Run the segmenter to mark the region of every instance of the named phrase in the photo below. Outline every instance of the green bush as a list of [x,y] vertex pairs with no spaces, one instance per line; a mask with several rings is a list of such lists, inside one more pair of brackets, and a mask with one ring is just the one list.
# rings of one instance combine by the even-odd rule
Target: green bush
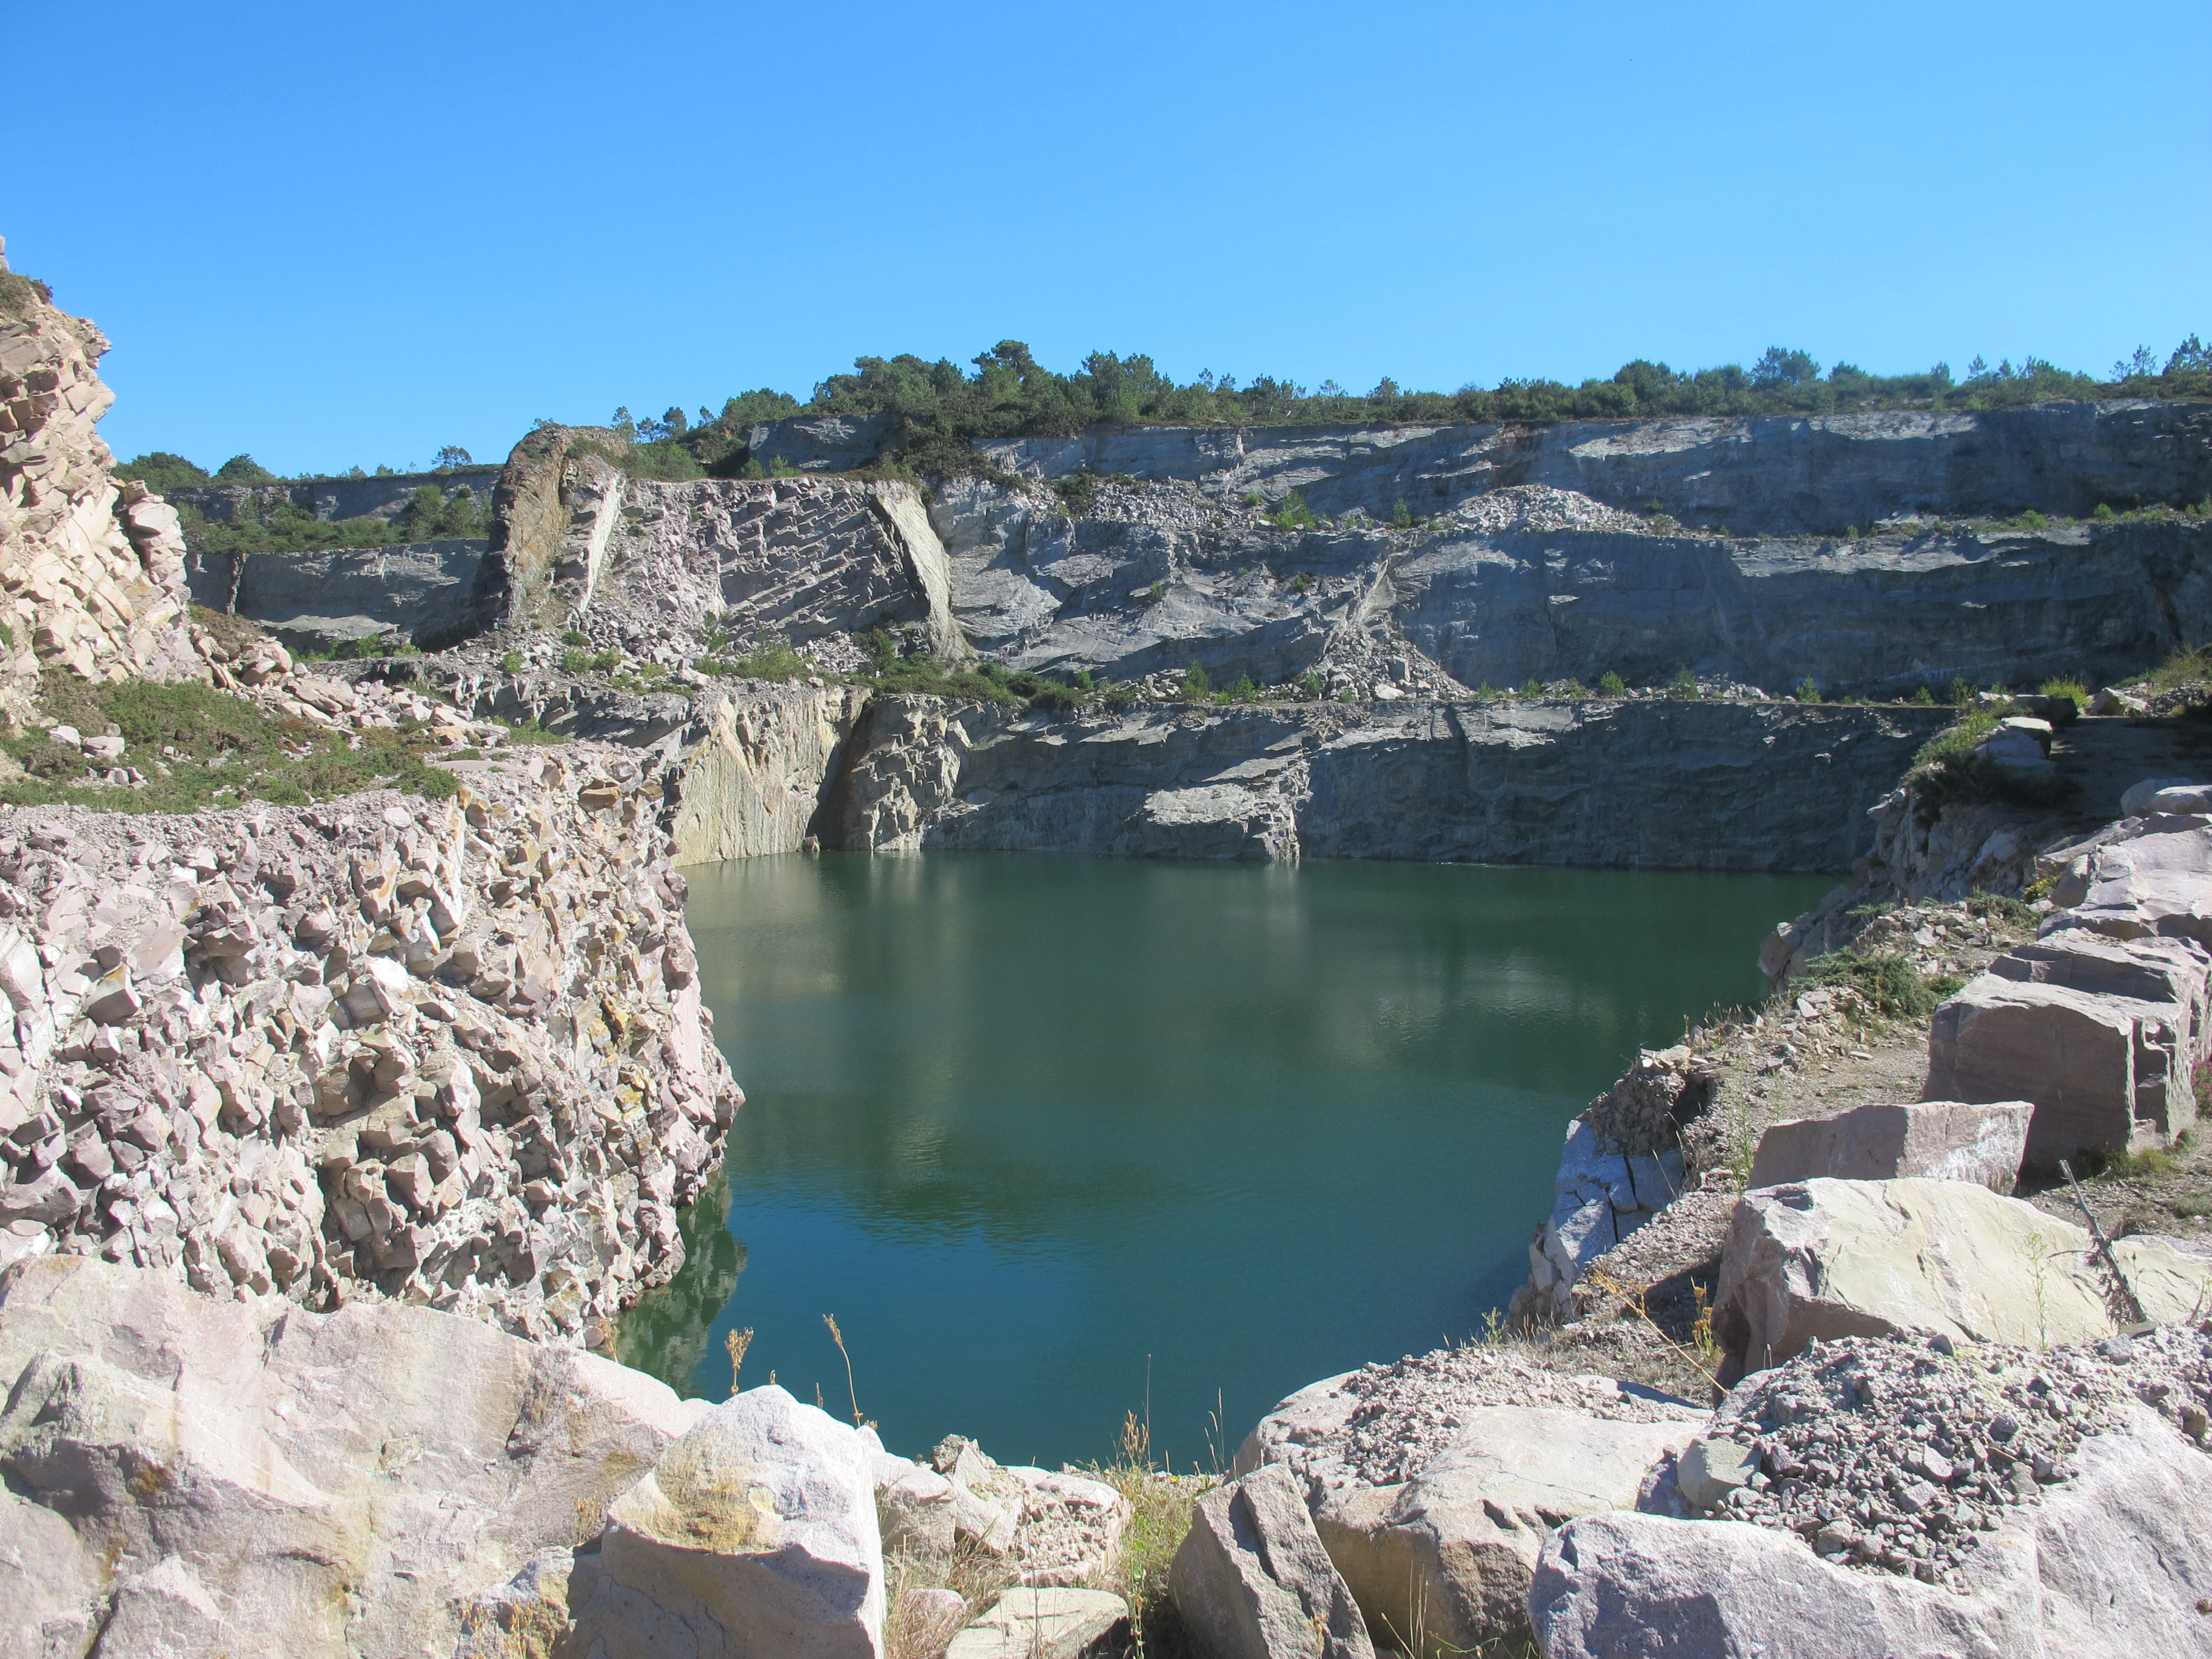
[[2091,695],[2087,686],[2080,679],[2063,677],[2055,677],[2043,682],[2039,689],[2041,695],[2047,697],[2071,700],[2076,714],[2086,711],[2091,700]]
[[1270,515],[1270,521],[1281,529],[1310,530],[1317,527],[1318,520],[1308,507],[1300,493],[1294,490],[1287,494],[1275,512]]
[[1800,681],[1795,690],[1794,695],[1796,701],[1802,703],[1814,703],[1820,701],[1820,693],[1817,684],[1809,675]]
[[1532,675],[1521,689],[1521,696],[1525,698],[1534,699],[1541,698],[1545,695],[1542,684]]
[[1409,502],[1403,497],[1400,497],[1394,503],[1390,519],[1391,527],[1400,530],[1411,530],[1415,524]]
[[1626,696],[1628,689],[1622,678],[1615,672],[1609,670],[1600,678],[1597,690],[1601,696],[1617,699]]
[[509,675],[519,675],[523,670],[523,659],[520,653],[511,650],[503,653],[499,659],[499,665],[502,672]]
[[1921,1018],[1932,1012],[1939,999],[1907,957],[1895,953],[1865,955],[1849,949],[1815,958],[1807,964],[1804,981],[1813,986],[1850,989],[1864,999],[1876,1016],[1883,1018]]
[[1932,707],[1935,703],[1935,699],[1929,687],[1923,684],[1917,689],[1910,701],[1914,706]]
[[1687,667],[1679,670],[1668,684],[1668,696],[1679,699],[1695,700],[1701,695],[1696,678]]
[[1181,690],[1185,701],[1205,701],[1210,696],[1211,684],[1209,678],[1200,664],[1194,659],[1182,679]]

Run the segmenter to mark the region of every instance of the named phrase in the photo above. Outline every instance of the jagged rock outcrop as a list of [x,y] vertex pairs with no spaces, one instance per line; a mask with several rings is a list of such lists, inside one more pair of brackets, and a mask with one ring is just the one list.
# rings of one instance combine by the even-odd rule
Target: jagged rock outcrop
[[5,301],[0,303],[0,673],[21,697],[43,665],[63,667],[86,679],[188,678],[201,672],[186,635],[183,544],[175,510],[135,483],[118,487],[109,473],[112,458],[95,427],[113,398],[97,376],[97,363],[109,343],[94,325],[55,308],[35,285],[10,275],[0,257]]
[[178,818],[25,808],[0,821],[0,986],[13,1006],[0,1092],[0,1248],[9,1258],[69,1249],[163,1268],[222,1295],[280,1291],[313,1307],[379,1296],[428,1302],[553,1340],[603,1340],[621,1305],[682,1263],[676,1217],[720,1161],[721,1134],[741,1098],[711,1040],[653,780],[623,751],[574,748],[523,759],[453,763],[469,778],[450,801],[372,793],[308,808],[258,807]]
[[565,604],[573,610],[578,592],[588,598],[619,517],[625,481],[610,456],[619,453],[628,441],[612,429],[538,426],[514,446],[494,491],[489,542],[472,596],[478,626],[529,627],[558,622]]
[[1941,711],[1679,702],[1303,704],[1208,709],[1133,708],[1123,713],[1052,717],[938,700],[877,697],[850,741],[825,846],[884,849],[1076,850],[1118,854],[1277,860],[1299,856],[1778,869],[1837,868],[1855,852],[1856,821],[1945,717]]

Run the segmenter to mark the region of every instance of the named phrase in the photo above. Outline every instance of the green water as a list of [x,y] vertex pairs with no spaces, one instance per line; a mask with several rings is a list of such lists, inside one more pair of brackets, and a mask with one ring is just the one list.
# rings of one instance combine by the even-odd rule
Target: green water
[[821,1316],[836,1315],[850,1348],[860,1407],[908,1455],[961,1431],[1004,1462],[1079,1462],[1112,1452],[1125,1412],[1149,1410],[1156,1448],[1187,1465],[1308,1381],[1469,1335],[1526,1276],[1528,1231],[1547,1212],[1564,1125],[1643,1046],[1664,1045],[1714,1003],[1757,998],[1760,934],[1819,898],[1824,878],[1358,863],[1247,866],[934,854],[769,858],[693,870],[689,916],[720,1044],[750,1098],[730,1137],[726,1176],[689,1218],[690,1265],[624,1321],[622,1356],[686,1392],[719,1399],[730,1383],[724,1334],[755,1330],[742,1375],[848,1411],[848,1376]]

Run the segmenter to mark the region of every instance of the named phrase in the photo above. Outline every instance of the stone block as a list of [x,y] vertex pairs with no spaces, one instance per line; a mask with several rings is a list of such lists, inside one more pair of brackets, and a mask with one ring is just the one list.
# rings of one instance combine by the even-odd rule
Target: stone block
[[868,1449],[856,1431],[772,1385],[749,1390],[714,1407],[609,1509],[599,1553],[600,1579],[575,1614],[580,1650],[600,1642],[611,1659],[881,1659],[884,1601],[883,1568]]
[[2118,1150],[2166,1143],[2195,1121],[2189,1012],[2184,1006],[2077,991],[2058,983],[2015,981],[1989,972],[1937,1007],[1930,1027],[1928,1094],[1969,1103],[2027,1099],[2035,1105],[2025,1155],[2029,1164],[2048,1164],[2087,1148]]
[[[1959,1342],[2039,1344],[2099,1339],[2117,1330],[2109,1290],[2085,1230],[1971,1183],[1912,1178],[1873,1182],[1821,1179],[1747,1192],[1735,1205],[1715,1298],[1714,1332],[1729,1355],[1723,1382],[1786,1361],[1814,1340],[1855,1335],[1942,1334]],[[2115,1243],[2123,1270],[2152,1320],[2188,1318],[2198,1297],[2212,1294],[2212,1264],[2169,1241],[2138,1236]]]
[[1829,1118],[1778,1122],[1761,1135],[1748,1185],[1761,1188],[1823,1176],[1859,1180],[1882,1180],[1914,1176],[1972,1182],[2002,1194],[2013,1190],[2024,1154],[2033,1106],[2026,1100],[1972,1104],[1952,1100],[1862,1106]]
[[1102,1591],[1062,1588],[1015,1588],[1004,1592],[976,1621],[954,1637],[945,1659],[1098,1659],[1115,1650],[1127,1630],[1129,1609],[1121,1597]]
[[1645,1472],[1660,1458],[1685,1446],[1705,1419],[1686,1408],[1680,1420],[1644,1422],[1597,1417],[1564,1408],[1498,1405],[1467,1411],[1462,1432],[1409,1483],[1386,1488],[1348,1487],[1332,1492],[1315,1511],[1316,1529],[1377,1638],[1401,1647],[1419,1640],[1426,1659],[1526,1633],[1528,1588],[1539,1555],[1553,1528],[1577,1516],[1633,1505]]
[[1271,1463],[1200,1498],[1171,1567],[1169,1589],[1184,1621],[1213,1659],[1371,1659],[1374,1650],[1360,1611],[1316,1534],[1297,1482],[1283,1466]]
[[[2124,817],[2140,817],[2155,810],[2154,804],[2160,794],[2167,790],[2178,788],[2195,789],[2200,787],[2196,781],[2189,778],[2170,776],[2142,780],[2126,789],[2121,796],[2120,809]],[[2111,693],[2116,699],[2122,694]],[[2104,712],[2096,710],[2093,703],[2093,712]]]

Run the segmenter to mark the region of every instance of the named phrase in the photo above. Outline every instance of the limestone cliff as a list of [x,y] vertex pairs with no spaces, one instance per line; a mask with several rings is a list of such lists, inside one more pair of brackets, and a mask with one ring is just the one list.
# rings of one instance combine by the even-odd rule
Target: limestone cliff
[[95,427],[113,398],[97,376],[97,364],[109,343],[93,324],[57,310],[40,286],[9,272],[0,257],[0,676],[21,697],[45,665],[64,668],[88,679],[190,677],[201,672],[186,634],[184,549],[174,510],[135,483],[118,486],[110,475],[112,458]]

